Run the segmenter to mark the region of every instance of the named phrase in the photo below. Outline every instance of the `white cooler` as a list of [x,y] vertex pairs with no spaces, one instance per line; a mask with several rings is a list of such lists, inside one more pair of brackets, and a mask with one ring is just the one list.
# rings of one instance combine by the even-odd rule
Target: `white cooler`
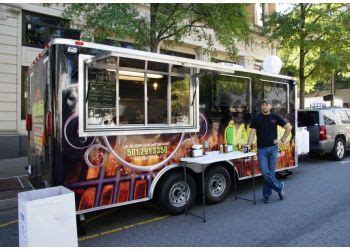
[[18,214],[19,236],[19,246],[40,247],[46,246],[47,247],[63,247],[67,246],[74,247],[78,246],[77,227],[76,223],[75,202],[74,192],[62,186],[48,188],[18,193]]
[[307,154],[309,153],[309,132],[306,127],[297,127],[296,134],[296,143],[297,151],[298,155]]

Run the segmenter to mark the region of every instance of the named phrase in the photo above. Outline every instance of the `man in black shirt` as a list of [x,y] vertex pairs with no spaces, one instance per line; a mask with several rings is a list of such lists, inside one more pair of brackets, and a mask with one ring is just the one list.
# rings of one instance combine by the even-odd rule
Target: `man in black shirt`
[[[278,155],[278,144],[284,143],[290,133],[292,128],[290,124],[285,121],[279,116],[270,112],[272,104],[270,99],[264,99],[261,104],[261,113],[255,116],[252,120],[250,126],[251,130],[247,146],[250,147],[256,132],[257,138],[257,155],[259,164],[259,168],[264,178],[263,195],[265,204],[269,202],[269,198],[272,193],[272,189],[278,193],[280,199],[283,200],[284,196],[284,182],[279,182],[275,176],[275,172]],[[284,134],[280,140],[278,140],[277,131],[277,124],[285,129]]]

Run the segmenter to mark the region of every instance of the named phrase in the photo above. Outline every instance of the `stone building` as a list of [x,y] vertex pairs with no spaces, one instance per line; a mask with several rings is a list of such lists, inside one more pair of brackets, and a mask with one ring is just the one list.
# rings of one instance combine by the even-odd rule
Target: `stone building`
[[[0,158],[8,158],[15,157],[26,154],[26,132],[25,128],[26,102],[27,97],[25,76],[31,63],[48,41],[53,32],[56,32],[58,27],[61,23],[62,8],[57,6],[45,7],[40,4],[17,3],[15,4],[0,4]],[[236,63],[248,68],[260,69],[263,61],[266,56],[278,54],[278,46],[277,42],[269,43],[266,38],[262,37],[261,32],[264,16],[274,11],[276,7],[273,3],[257,3],[255,4],[249,4],[248,9],[250,21],[250,46],[238,43],[238,55]],[[209,60],[204,51],[205,43],[196,41],[190,37],[185,37],[181,46],[176,46],[169,50],[164,50],[161,52],[203,60]],[[217,53],[216,61],[229,61],[227,54],[223,46],[216,44]],[[148,7],[147,4],[140,4],[137,6],[147,12]]]

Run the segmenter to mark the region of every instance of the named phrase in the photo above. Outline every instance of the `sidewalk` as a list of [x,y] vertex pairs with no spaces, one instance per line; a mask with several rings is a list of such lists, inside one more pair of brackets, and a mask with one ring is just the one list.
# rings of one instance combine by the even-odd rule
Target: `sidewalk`
[[0,161],[0,178],[10,177],[15,176],[19,176],[26,175],[26,172],[25,167],[27,163],[27,157],[19,157],[21,158],[2,159]]
[[0,160],[0,210],[8,209],[17,207],[17,194],[20,192],[31,189],[31,187],[28,181],[25,168],[27,161],[27,157],[19,157],[21,158],[5,159]]

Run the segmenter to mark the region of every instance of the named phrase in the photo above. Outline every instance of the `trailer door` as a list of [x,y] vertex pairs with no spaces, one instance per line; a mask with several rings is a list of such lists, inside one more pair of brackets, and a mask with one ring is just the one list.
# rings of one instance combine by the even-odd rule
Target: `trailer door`
[[[50,157],[50,149],[52,145],[50,141],[50,137],[52,128],[52,117],[51,92],[49,87],[50,81],[49,60],[49,56],[48,55],[39,61],[31,68],[29,78],[29,102],[28,113],[32,115],[32,131],[28,133],[29,147],[28,153],[29,161],[28,173],[30,176],[30,180],[35,187],[46,185],[46,187],[51,180],[51,171],[52,167]],[[44,184],[43,180],[47,180]]]

